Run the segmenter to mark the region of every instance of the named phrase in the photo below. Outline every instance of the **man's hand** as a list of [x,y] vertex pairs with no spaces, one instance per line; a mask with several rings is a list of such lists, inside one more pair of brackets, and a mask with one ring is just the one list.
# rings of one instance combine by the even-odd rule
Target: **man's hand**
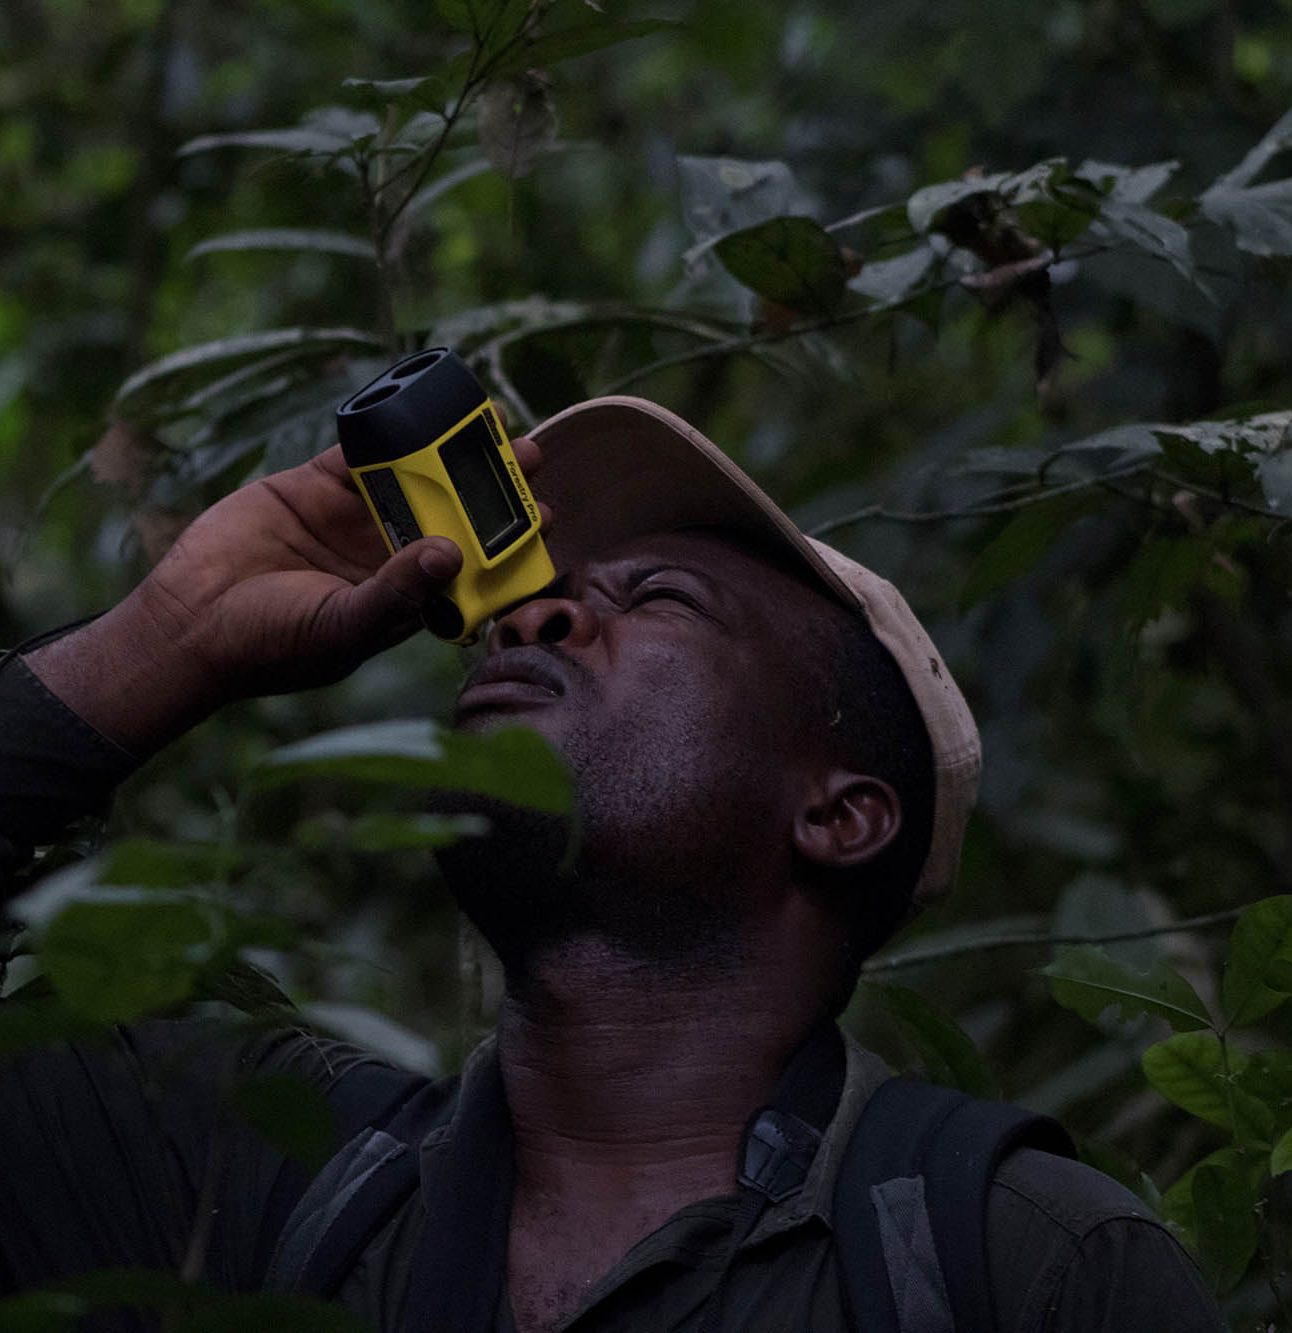
[[[340,680],[366,659],[417,631],[423,607],[451,581],[461,567],[461,552],[449,538],[427,536],[390,557],[336,447],[296,468],[269,476],[232,493],[194,520],[148,577],[119,605],[90,625],[31,654],[26,661],[49,688],[101,732],[139,755],[151,752],[232,699],[303,689]],[[537,446],[524,438],[512,442],[523,471],[532,472],[540,461]]]

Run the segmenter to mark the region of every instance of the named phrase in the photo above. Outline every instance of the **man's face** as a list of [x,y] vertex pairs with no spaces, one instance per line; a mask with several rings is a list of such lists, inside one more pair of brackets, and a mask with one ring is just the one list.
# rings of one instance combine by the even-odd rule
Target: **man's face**
[[[580,816],[579,854],[574,876],[541,890],[512,855],[492,875],[479,847],[443,858],[460,899],[477,920],[524,878],[525,904],[507,901],[509,924],[532,909],[531,931],[566,937],[581,931],[606,934],[649,955],[737,921],[749,909],[742,886],[765,880],[770,867],[782,865],[788,877],[798,762],[807,748],[800,720],[806,712],[796,697],[795,630],[824,598],[774,566],[714,533],[697,531],[636,539],[562,578],[553,588],[503,617],[490,633],[486,654],[458,697],[457,727],[475,731],[511,724],[536,729],[562,753],[575,774]],[[508,924],[479,921],[491,939]]]

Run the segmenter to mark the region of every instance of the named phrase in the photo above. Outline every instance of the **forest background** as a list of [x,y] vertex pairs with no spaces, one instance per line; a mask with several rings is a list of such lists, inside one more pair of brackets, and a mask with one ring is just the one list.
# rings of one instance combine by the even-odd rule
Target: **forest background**
[[[7,0],[0,19],[0,636],[5,645],[119,599],[196,510],[249,477],[298,462],[332,442],[334,407],[399,353],[446,342],[465,354],[519,429],[582,397],[623,389],[659,399],[719,440],[796,518],[903,587],[970,694],[987,761],[957,894],[871,963],[845,1022],[897,1065],[1061,1116],[1095,1162],[1131,1184],[1196,1249],[1236,1328],[1290,1327],[1292,1066],[1283,1002],[1292,991],[1291,509],[1292,7],[1288,0],[798,1],[764,7],[728,0],[381,0],[357,7],[337,0]],[[35,868],[1,967],[0,1050],[220,997],[256,1023],[283,1011],[429,1072],[450,1072],[490,1023],[497,976],[436,879],[430,846],[464,831],[418,813],[416,784],[468,781],[540,804],[563,800],[561,776],[523,740],[458,752],[421,719],[445,719],[469,655],[420,636],[331,689],[237,706],[146,766],[122,791],[108,831],[83,829]],[[247,1311],[206,1292],[126,1284],[0,1304],[4,1327],[59,1329],[97,1300],[164,1304],[175,1328],[246,1325]],[[325,1111],[296,1088],[236,1088],[237,1110],[307,1160],[323,1152]]]

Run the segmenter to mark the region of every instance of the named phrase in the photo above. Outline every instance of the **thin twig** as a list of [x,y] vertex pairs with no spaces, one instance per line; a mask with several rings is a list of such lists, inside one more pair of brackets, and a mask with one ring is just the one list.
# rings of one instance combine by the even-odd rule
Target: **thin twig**
[[1137,940],[1209,928],[1233,922],[1245,908],[1233,908],[1207,914],[1166,925],[1096,935],[1046,932],[1021,932],[960,943],[923,949],[916,949],[882,958],[868,960],[861,966],[863,975],[891,972],[938,961],[990,951],[1019,947],[1052,947],[1058,945],[1103,944]]

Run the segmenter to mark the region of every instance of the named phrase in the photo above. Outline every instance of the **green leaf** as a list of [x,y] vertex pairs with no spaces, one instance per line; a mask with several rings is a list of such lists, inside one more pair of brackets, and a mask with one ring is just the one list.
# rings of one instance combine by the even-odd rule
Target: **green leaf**
[[1143,1013],[1166,1019],[1177,1032],[1209,1027],[1210,1019],[1205,1006],[1187,981],[1162,962],[1143,973],[1111,960],[1101,948],[1091,944],[1058,950],[1054,961],[1039,971],[1048,978],[1054,1000],[1094,1023],[1112,1004],[1118,1006],[1120,1019],[1125,1022]]
[[1237,1285],[1247,1271],[1259,1240],[1258,1198],[1245,1171],[1218,1162],[1198,1166],[1194,1176],[1192,1189],[1199,1256],[1204,1273],[1216,1292],[1223,1295]]
[[371,1333],[371,1325],[334,1303],[326,1303],[301,1296],[272,1293],[256,1293],[225,1298],[198,1310],[175,1328],[175,1333],[236,1333],[247,1330],[271,1330],[275,1333]]
[[308,778],[342,777],[371,782],[411,785],[432,790],[467,792],[554,813],[567,813],[573,804],[569,772],[554,750],[535,733],[521,729],[504,729],[484,735],[448,732],[426,719],[388,721],[332,731],[273,751],[252,771],[252,781],[264,788]]
[[1245,909],[1238,919],[1229,941],[1222,988],[1222,1008],[1229,1022],[1239,1026],[1252,1023],[1269,1013],[1288,998],[1288,992],[1269,985],[1270,965],[1277,960],[1292,962],[1292,895],[1282,895],[1262,900]]
[[591,53],[617,44],[680,27],[678,21],[670,19],[652,19],[615,24],[603,22],[578,25],[544,34],[493,62],[490,67],[490,77],[505,77],[532,67],[548,67],[558,62]]
[[357,818],[350,825],[349,838],[352,846],[361,851],[382,852],[440,847],[450,845],[465,836],[479,836],[489,831],[488,820],[473,815],[447,816],[425,813],[409,814],[377,813]]
[[40,938],[38,953],[46,973],[70,1011],[93,1021],[124,1023],[171,1007],[189,996],[202,969],[209,964],[223,939],[223,931],[211,908],[195,901],[163,897],[159,893],[131,900],[75,901],[58,913]]
[[234,251],[263,250],[330,253],[376,261],[370,239],[342,232],[318,229],[267,228],[233,232],[213,237],[201,242],[190,249],[184,258],[191,260],[206,254]]
[[1197,1248],[1197,1233],[1193,1194],[1193,1183],[1198,1169],[1205,1165],[1219,1164],[1227,1167],[1246,1171],[1254,1188],[1263,1173],[1263,1165],[1261,1161],[1231,1145],[1214,1151],[1192,1165],[1163,1192],[1160,1214],[1192,1250]]
[[301,1076],[288,1073],[264,1073],[255,1075],[238,1084],[232,1092],[230,1103],[235,1112],[261,1135],[269,1145],[314,1173],[323,1167],[340,1145],[336,1141],[332,1113],[326,1096],[317,1086]]
[[1137,631],[1167,608],[1182,608],[1203,579],[1213,559],[1213,551],[1209,542],[1193,536],[1179,537],[1149,535],[1142,543],[1123,573],[1119,599],[1124,630],[1132,632]]
[[808,217],[778,217],[720,238],[713,247],[722,264],[737,280],[770,301],[804,313],[829,314],[837,309],[845,296],[847,278],[846,265],[838,243],[821,225]]
[[0,1003],[0,1057],[20,1053],[63,1041],[86,1043],[104,1038],[111,1030],[108,1025],[72,1011],[56,995],[37,995],[28,999],[24,994],[9,997]]
[[1113,1179],[1140,1198],[1156,1215],[1161,1216],[1163,1211],[1163,1199],[1153,1181],[1128,1154],[1107,1143],[1087,1138],[1080,1146],[1080,1160]]
[[490,0],[436,0],[436,10],[440,17],[451,27],[458,31],[473,34],[478,32],[478,14],[487,12]]
[[1260,1101],[1270,1112],[1273,1125],[1272,1133],[1277,1135],[1287,1128],[1292,1127],[1292,1051],[1277,1049],[1257,1051],[1233,1076],[1234,1086],[1246,1095]]
[[1220,1040],[1213,1031],[1180,1032],[1146,1049],[1141,1061],[1145,1075],[1152,1086],[1169,1101],[1201,1119],[1229,1130],[1244,1144],[1268,1144],[1273,1132],[1274,1117],[1265,1105],[1236,1086],[1231,1079],[1244,1063],[1236,1054],[1230,1056],[1230,1077],[1226,1078],[1225,1059]]
[[1013,514],[979,553],[968,570],[960,595],[961,612],[995,594],[1012,582],[1035,568],[1064,530],[1090,508],[1090,500],[1080,496],[1065,496],[1054,500],[1034,504]]
[[929,1078],[938,1083],[962,1090],[975,1097],[994,1098],[999,1096],[999,1086],[994,1076],[971,1040],[948,1013],[916,991],[896,985],[867,983],[867,990],[874,993],[920,1055]]
[[1270,1172],[1272,1176],[1282,1175],[1292,1169],[1292,1129],[1288,1129],[1276,1143],[1271,1151],[1270,1158]]
[[180,888],[224,881],[247,861],[246,853],[223,844],[167,842],[145,838],[129,838],[114,842],[104,850],[97,879],[101,884]]
[[390,105],[419,108],[436,112],[442,111],[449,97],[445,79],[439,75],[427,75],[400,79],[378,80],[353,77],[343,80],[342,87],[356,102],[379,111]]
[[5,1333],[75,1333],[88,1309],[85,1301],[71,1293],[52,1291],[34,1291],[0,1300],[0,1329]]
[[180,398],[216,377],[226,375],[243,364],[290,350],[296,359],[330,357],[349,350],[371,351],[382,347],[379,339],[355,328],[318,328],[296,327],[227,337],[185,348],[146,365],[128,378],[118,390],[113,404],[120,414],[137,420],[166,401]]
[[1200,421],[1184,426],[1154,426],[1153,432],[1161,447],[1164,470],[1182,481],[1226,492],[1250,485],[1254,477],[1254,463],[1250,457],[1259,447],[1245,423]]

